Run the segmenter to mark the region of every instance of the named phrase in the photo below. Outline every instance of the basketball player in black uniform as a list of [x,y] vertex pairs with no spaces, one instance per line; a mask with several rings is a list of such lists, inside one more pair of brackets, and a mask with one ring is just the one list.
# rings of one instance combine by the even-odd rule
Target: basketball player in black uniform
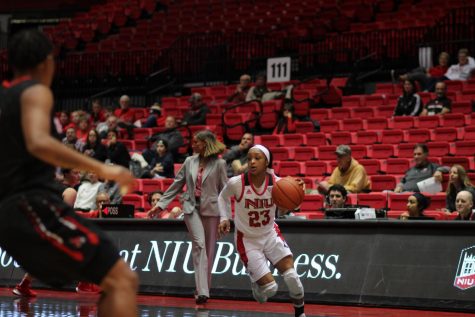
[[124,187],[130,186],[134,179],[127,169],[116,166],[107,166],[68,148],[51,136],[53,97],[50,88],[54,71],[54,62],[51,44],[44,34],[36,30],[24,30],[15,34],[8,43],[8,59],[14,74],[14,80],[0,89],[0,148],[3,152],[0,158],[0,246],[5,250],[28,272],[40,280],[53,286],[75,281],[87,281],[100,284],[104,292],[98,304],[99,316],[136,316],[137,312],[136,304],[137,276],[119,256],[118,251],[107,237],[91,223],[76,215],[71,207],[61,200],[54,178],[55,166],[93,171],[103,178],[116,181]]

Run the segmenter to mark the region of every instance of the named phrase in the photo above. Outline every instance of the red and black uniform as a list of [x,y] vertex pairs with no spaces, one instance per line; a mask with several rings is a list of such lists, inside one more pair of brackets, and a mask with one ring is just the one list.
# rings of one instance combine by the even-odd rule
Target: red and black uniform
[[0,147],[5,152],[0,157],[0,246],[10,254],[26,271],[46,283],[56,286],[78,280],[100,283],[119,258],[118,251],[98,228],[75,214],[72,208],[62,201],[60,188],[54,180],[55,168],[31,155],[27,150],[21,123],[22,110],[20,101],[23,91],[39,83],[32,80],[22,80],[0,88]]

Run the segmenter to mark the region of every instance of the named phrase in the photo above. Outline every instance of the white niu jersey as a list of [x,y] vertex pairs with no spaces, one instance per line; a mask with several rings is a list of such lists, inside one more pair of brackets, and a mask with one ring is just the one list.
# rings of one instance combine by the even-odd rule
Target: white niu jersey
[[234,218],[236,230],[242,233],[244,237],[262,237],[274,230],[275,222],[274,223],[277,208],[273,201],[271,193],[273,185],[279,178],[274,175],[266,174],[266,178],[263,185],[260,189],[255,188],[251,181],[249,173],[245,173],[230,179],[220,195],[220,205],[221,217],[229,218],[230,211],[226,212],[223,211],[224,205],[224,200],[229,200],[233,196],[235,199],[235,213]]

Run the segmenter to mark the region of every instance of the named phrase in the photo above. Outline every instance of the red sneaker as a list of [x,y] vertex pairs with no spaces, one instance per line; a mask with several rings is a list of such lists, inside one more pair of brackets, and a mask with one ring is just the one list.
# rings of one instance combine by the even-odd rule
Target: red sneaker
[[76,292],[79,293],[98,293],[101,291],[99,287],[96,284],[84,282],[79,282],[76,288]]
[[38,294],[29,287],[30,286],[26,286],[19,284],[15,286],[16,287],[12,290],[13,294],[14,294],[21,297],[36,297],[37,295]]

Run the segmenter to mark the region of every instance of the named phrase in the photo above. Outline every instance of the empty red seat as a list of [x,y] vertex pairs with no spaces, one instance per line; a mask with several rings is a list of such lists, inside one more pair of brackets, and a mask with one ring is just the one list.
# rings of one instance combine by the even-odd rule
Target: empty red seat
[[433,115],[431,116],[421,116],[417,118],[416,122],[416,126],[419,128],[431,129],[436,128],[440,126],[440,117],[437,115]]
[[378,175],[380,172],[382,168],[381,165],[381,161],[377,159],[362,159],[357,161],[366,168],[365,169],[367,174],[370,175]]
[[296,133],[307,133],[315,131],[315,128],[313,123],[309,121],[299,121],[295,123],[296,131]]
[[350,132],[332,132],[329,137],[330,141],[333,145],[350,144],[352,143],[352,136]]
[[323,196],[318,194],[314,195],[308,195],[308,194],[304,196],[304,199],[299,209],[303,212],[314,212],[319,211],[322,207],[323,209]]
[[373,176],[369,176],[371,181],[371,187],[372,191],[394,190],[397,184],[397,181],[395,177],[390,175],[371,175]]
[[360,107],[361,103],[361,99],[360,96],[343,96],[342,99],[342,106],[346,108],[356,108]]
[[366,121],[366,130],[384,130],[388,128],[388,119],[384,117],[376,117],[372,118],[367,118]]
[[405,141],[405,136],[403,130],[383,130],[381,136],[381,143],[384,144],[399,144]]
[[405,173],[411,166],[411,160],[407,158],[390,158],[386,160],[386,167],[385,172],[388,174],[405,174]]
[[352,157],[358,160],[367,158],[368,157],[368,153],[367,146],[363,145],[352,145],[351,148],[352,153]]
[[340,120],[344,119],[351,118],[351,110],[347,108],[332,108],[330,112],[330,118],[334,120]]
[[407,142],[414,143],[425,143],[431,140],[431,133],[429,129],[412,129],[407,131],[406,132],[406,138]]
[[407,143],[405,144],[399,144],[397,147],[398,151],[397,156],[400,158],[413,158],[414,154],[414,148],[416,144],[414,143]]
[[470,171],[471,171],[475,170],[475,166],[474,159],[473,157],[443,157],[442,160],[442,164],[446,166],[451,166],[455,164],[458,164],[463,166],[465,170]]
[[292,160],[293,158],[293,151],[286,147],[269,147],[269,149],[271,152],[274,160],[279,161],[283,161]]
[[455,146],[454,153],[455,156],[471,156],[471,157],[475,156],[475,141],[457,141],[459,142],[455,142]]
[[379,193],[375,192],[373,193],[361,193],[357,195],[357,200],[358,205],[365,205],[371,207],[369,208],[374,208],[378,209],[387,208],[387,193]]
[[346,119],[342,121],[341,131],[355,131],[364,130],[364,120],[362,119]]
[[306,142],[305,137],[303,134],[299,134],[295,133],[297,134],[283,134],[282,137],[282,146],[304,146]]
[[261,143],[267,147],[276,147],[282,145],[282,140],[281,135],[262,135],[261,138]]
[[351,108],[352,116],[353,118],[357,118],[366,119],[374,117],[376,112],[374,108],[366,107],[360,107],[352,109]]
[[395,153],[394,146],[389,144],[376,144],[371,147],[371,158],[382,159],[393,157]]
[[138,185],[138,190],[145,194],[153,192],[159,190],[163,190],[162,180],[160,179],[137,179]]
[[432,210],[440,209],[444,209],[446,206],[446,194],[445,192],[442,192],[440,193],[433,194],[423,193],[431,200],[430,207],[428,207]]
[[300,162],[298,162],[280,161],[279,172],[279,176],[285,177],[286,176],[292,176],[294,177],[302,175],[301,164]]
[[396,92],[395,89],[394,84],[390,83],[377,83],[376,86],[376,93],[388,94],[389,95],[393,94]]
[[306,147],[295,147],[294,150],[294,160],[299,161],[307,161],[316,159],[318,156],[317,148],[308,146]]
[[331,171],[327,162],[323,161],[307,161],[303,163],[303,167],[302,172],[306,176],[323,176],[328,175],[332,172]]
[[356,134],[355,144],[369,145],[379,143],[379,134],[375,131],[358,131]]
[[149,148],[149,141],[147,140],[136,140],[134,141],[135,145],[135,150],[138,151],[144,151],[144,150]]
[[390,118],[394,113],[395,106],[393,105],[387,105],[383,106],[380,106],[376,108],[376,116]]
[[449,114],[444,114],[442,117],[442,122],[441,126],[448,127],[461,127],[465,126],[465,117],[463,113],[447,113]]
[[464,93],[463,97],[464,101],[457,102],[453,102],[451,106],[451,112],[454,113],[463,113],[467,114],[472,112],[472,108],[471,101],[475,99],[475,95],[465,95]]
[[457,128],[453,127],[439,127],[441,128],[437,128],[432,131],[432,140],[435,141],[442,141],[449,142],[454,141],[458,139],[458,133]]
[[340,121],[338,120],[324,120],[320,122],[320,131],[322,132],[326,132],[328,133],[341,130],[340,125]]
[[122,197],[122,203],[125,204],[129,204],[134,205],[135,209],[139,209],[144,208],[145,203],[144,198],[143,196],[135,194],[127,194]]
[[398,117],[393,117],[392,126],[395,129],[400,129],[404,130],[413,128],[414,126],[414,117],[408,116],[396,116]]
[[336,147],[337,146],[331,145],[327,146],[320,146],[318,149],[318,159],[321,160],[335,160],[336,158],[336,153],[335,155]]
[[366,97],[366,106],[369,107],[378,107],[383,105],[387,105],[386,100],[382,95],[372,95]]
[[316,132],[314,133],[310,133],[306,134],[307,144],[307,146],[317,146],[326,145],[327,143],[327,139],[325,134],[320,132]]
[[464,128],[463,137],[464,140],[475,140],[475,125],[473,126],[468,126]]
[[444,156],[449,155],[450,151],[450,144],[446,142],[429,142],[431,143],[427,143],[428,148],[431,156],[441,157]]
[[329,119],[329,109],[310,109],[310,118],[313,120],[321,121],[324,120]]
[[408,201],[408,197],[412,195],[412,193],[395,193],[391,192],[388,196],[388,208],[392,210],[406,210]]

